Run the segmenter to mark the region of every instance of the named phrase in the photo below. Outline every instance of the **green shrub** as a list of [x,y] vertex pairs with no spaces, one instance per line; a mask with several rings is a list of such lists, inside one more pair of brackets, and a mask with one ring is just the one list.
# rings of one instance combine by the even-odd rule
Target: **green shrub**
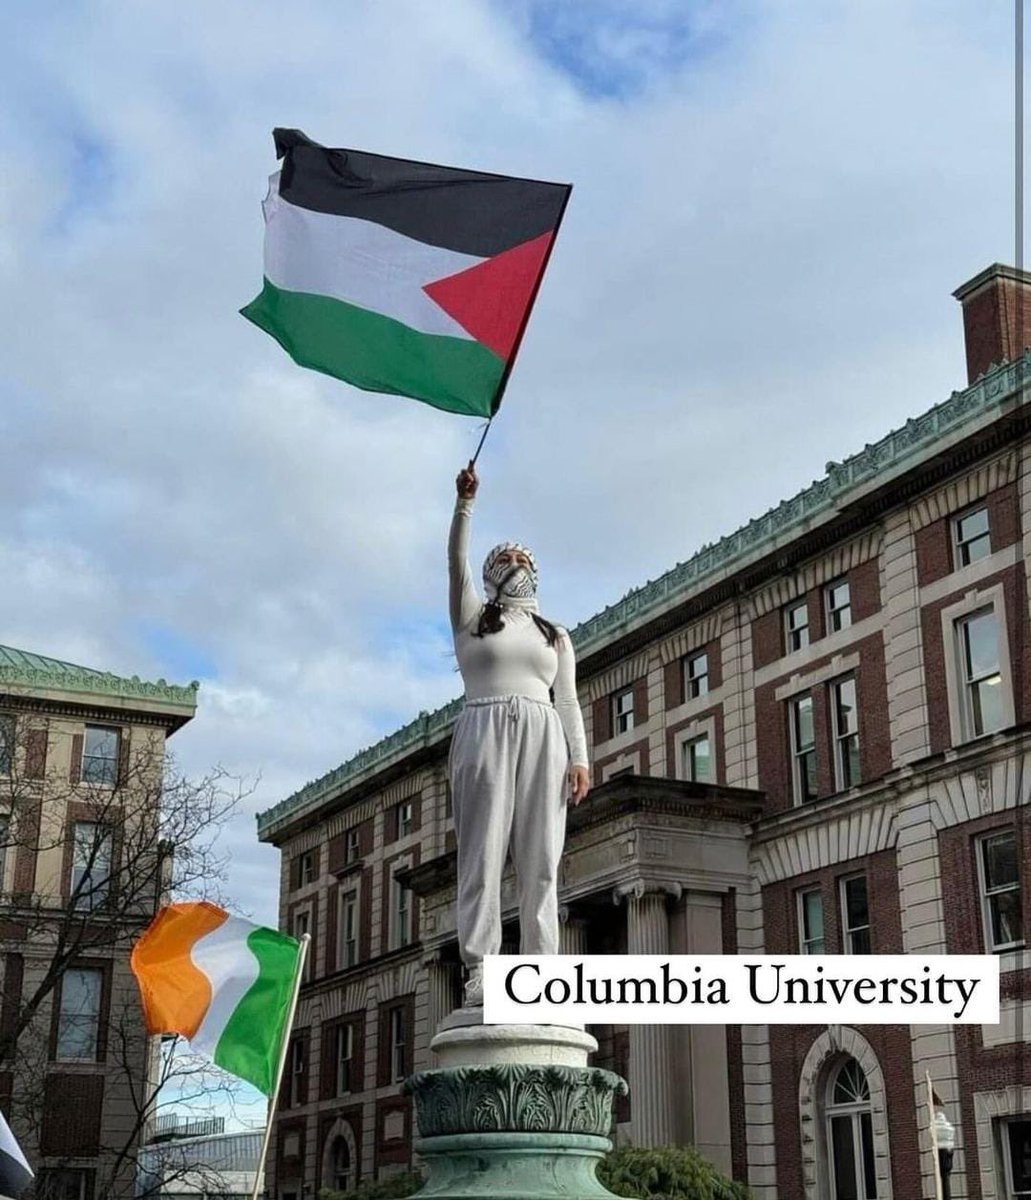
[[[599,1165],[597,1175],[605,1187],[620,1196],[640,1200],[751,1200],[747,1187],[726,1178],[694,1149],[672,1146],[653,1149],[621,1147],[608,1153]],[[320,1200],[405,1200],[422,1186],[425,1178],[418,1171],[395,1174],[382,1181],[365,1181],[347,1193],[326,1189],[319,1191]]]
[[320,1190],[319,1200],[359,1200],[403,1200],[418,1190],[426,1180],[419,1171],[405,1171],[388,1177],[382,1181],[366,1180],[347,1192],[342,1192],[326,1188]]
[[749,1200],[750,1193],[744,1185],[734,1182],[723,1175],[694,1149],[676,1146],[648,1149],[625,1146],[615,1149],[605,1156],[596,1173],[604,1186],[618,1195],[643,1200]]

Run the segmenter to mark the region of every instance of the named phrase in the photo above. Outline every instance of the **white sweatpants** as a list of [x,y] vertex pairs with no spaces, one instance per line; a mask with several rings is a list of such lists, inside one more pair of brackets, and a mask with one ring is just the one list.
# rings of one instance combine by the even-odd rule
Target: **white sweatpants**
[[485,955],[499,953],[502,939],[500,892],[506,853],[510,848],[517,879],[522,954],[558,954],[557,874],[565,836],[568,748],[559,717],[552,704],[512,695],[498,699],[468,701],[457,722],[452,741],[449,766],[458,854],[457,931],[461,956],[467,967],[479,964]]

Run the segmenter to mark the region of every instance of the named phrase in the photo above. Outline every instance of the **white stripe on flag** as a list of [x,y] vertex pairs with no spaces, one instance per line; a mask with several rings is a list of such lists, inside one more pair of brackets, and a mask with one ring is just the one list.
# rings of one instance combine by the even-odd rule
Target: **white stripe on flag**
[[271,283],[284,290],[330,297],[394,319],[419,332],[472,340],[469,333],[422,291],[424,285],[480,264],[484,259],[437,247],[405,236],[375,222],[309,210],[286,201],[278,193],[278,175],[273,175],[263,208],[266,222],[265,251],[265,274]]
[[251,923],[236,917],[229,917],[222,925],[196,942],[191,952],[191,960],[209,979],[213,994],[211,1004],[190,1044],[192,1049],[213,1058],[217,1044],[232,1013],[258,977],[260,963],[247,944],[247,937],[257,927]]
[[10,1198],[15,1200],[35,1176],[1,1112],[0,1114],[0,1197]]

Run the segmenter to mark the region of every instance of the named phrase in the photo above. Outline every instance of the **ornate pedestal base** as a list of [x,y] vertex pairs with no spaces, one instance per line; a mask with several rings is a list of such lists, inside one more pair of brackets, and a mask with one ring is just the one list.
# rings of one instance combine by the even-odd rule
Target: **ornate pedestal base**
[[443,1066],[411,1076],[403,1087],[415,1097],[420,1135],[415,1147],[429,1169],[429,1180],[417,1195],[428,1200],[477,1200],[489,1197],[507,1200],[543,1200],[552,1197],[610,1200],[612,1195],[595,1178],[596,1163],[610,1147],[609,1134],[613,1097],[626,1092],[626,1083],[612,1072],[586,1067],[587,1055],[597,1044],[584,1030],[554,1026],[484,1026],[476,1010],[461,1010],[445,1021],[432,1044]]

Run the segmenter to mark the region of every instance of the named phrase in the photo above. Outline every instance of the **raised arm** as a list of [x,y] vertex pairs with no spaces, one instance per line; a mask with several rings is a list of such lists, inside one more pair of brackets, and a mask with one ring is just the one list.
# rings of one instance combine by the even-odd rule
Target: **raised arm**
[[474,584],[468,557],[469,534],[471,517],[478,481],[475,471],[471,465],[460,472],[456,480],[457,498],[448,541],[449,583],[449,607],[452,629],[456,632],[474,619],[481,609],[481,601]]

